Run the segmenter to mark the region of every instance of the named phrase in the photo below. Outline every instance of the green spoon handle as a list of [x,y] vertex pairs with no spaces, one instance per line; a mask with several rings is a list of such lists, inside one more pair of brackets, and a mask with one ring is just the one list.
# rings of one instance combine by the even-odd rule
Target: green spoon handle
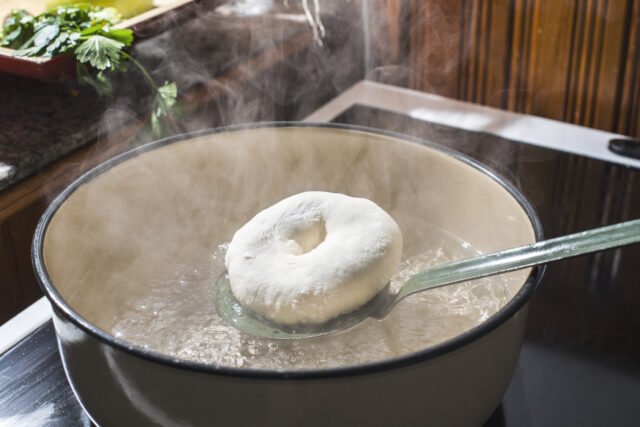
[[640,219],[594,229],[527,245],[460,261],[428,269],[411,277],[400,290],[395,301],[413,293],[454,283],[520,269],[589,253],[640,242]]

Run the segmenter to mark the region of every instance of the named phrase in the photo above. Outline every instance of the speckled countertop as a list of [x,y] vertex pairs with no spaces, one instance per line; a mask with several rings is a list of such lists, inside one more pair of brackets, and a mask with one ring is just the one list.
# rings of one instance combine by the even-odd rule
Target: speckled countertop
[[106,101],[97,97],[85,88],[79,89],[72,81],[59,84],[48,84],[9,75],[0,75],[0,190],[33,173],[56,159],[95,138],[99,132],[100,120],[108,105]]
[[[0,192],[5,191],[20,181],[39,172],[52,163],[73,151],[130,122],[143,119],[148,116],[150,99],[140,73],[135,70],[113,80],[115,97],[111,99],[100,98],[89,87],[80,87],[73,79],[58,83],[45,83],[0,73]],[[303,32],[310,32],[308,25],[291,10],[288,16],[276,11],[257,16],[230,16],[213,8],[202,9],[196,16],[153,37],[138,42],[132,52],[152,73],[158,82],[168,80],[177,82],[180,94],[185,94],[279,42]]]

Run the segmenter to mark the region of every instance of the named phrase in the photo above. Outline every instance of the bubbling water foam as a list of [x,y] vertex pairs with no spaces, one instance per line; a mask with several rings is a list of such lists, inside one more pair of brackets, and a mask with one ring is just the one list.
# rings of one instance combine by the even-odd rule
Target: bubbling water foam
[[[189,266],[176,266],[175,276],[156,279],[148,294],[131,303],[110,330],[116,337],[155,352],[195,362],[220,366],[262,369],[312,369],[359,365],[408,354],[441,343],[475,327],[495,313],[513,297],[522,284],[522,278],[507,274],[456,284],[412,295],[400,302],[383,321],[369,319],[352,329],[322,337],[304,340],[271,340],[244,333],[227,324],[216,312],[211,291],[218,277],[212,277],[211,272],[223,262],[227,244],[222,244],[208,260]],[[441,230],[430,230],[434,248],[404,259],[391,281],[391,286],[395,291],[412,275],[430,267],[480,254],[471,245]]]

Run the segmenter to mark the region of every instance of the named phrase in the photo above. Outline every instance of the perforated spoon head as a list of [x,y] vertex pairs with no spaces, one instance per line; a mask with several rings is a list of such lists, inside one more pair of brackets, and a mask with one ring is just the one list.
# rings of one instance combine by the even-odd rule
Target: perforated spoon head
[[389,311],[397,295],[389,293],[389,286],[386,287],[365,305],[356,310],[339,316],[326,322],[317,324],[281,325],[273,322],[243,306],[236,299],[231,290],[228,274],[224,273],[218,280],[214,288],[214,297],[216,309],[219,315],[233,326],[242,331],[259,336],[274,339],[299,339],[316,337],[344,330],[352,327],[371,317],[376,317],[385,311],[385,306]]

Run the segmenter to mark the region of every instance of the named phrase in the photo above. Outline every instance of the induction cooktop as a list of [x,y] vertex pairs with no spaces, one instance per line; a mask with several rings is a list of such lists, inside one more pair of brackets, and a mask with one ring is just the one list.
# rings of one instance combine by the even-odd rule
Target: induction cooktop
[[[531,302],[525,340],[515,374],[502,402],[484,426],[640,426],[640,339],[640,288],[637,277],[640,244],[551,264]],[[607,152],[607,138],[614,137],[602,132],[495,110],[454,101],[413,105],[422,94],[387,86],[384,91],[396,93],[393,103],[373,96],[371,91],[352,91],[312,114],[309,119],[366,126],[412,135],[458,150],[490,167],[521,190],[539,213],[546,237],[558,236],[640,217],[640,162]],[[0,425],[34,426],[41,425],[80,426],[89,424],[67,383],[57,350],[55,334],[50,320],[37,328],[25,332],[26,338],[0,357]],[[458,113],[441,121],[441,105],[450,106]],[[521,132],[531,126],[531,132]]]

